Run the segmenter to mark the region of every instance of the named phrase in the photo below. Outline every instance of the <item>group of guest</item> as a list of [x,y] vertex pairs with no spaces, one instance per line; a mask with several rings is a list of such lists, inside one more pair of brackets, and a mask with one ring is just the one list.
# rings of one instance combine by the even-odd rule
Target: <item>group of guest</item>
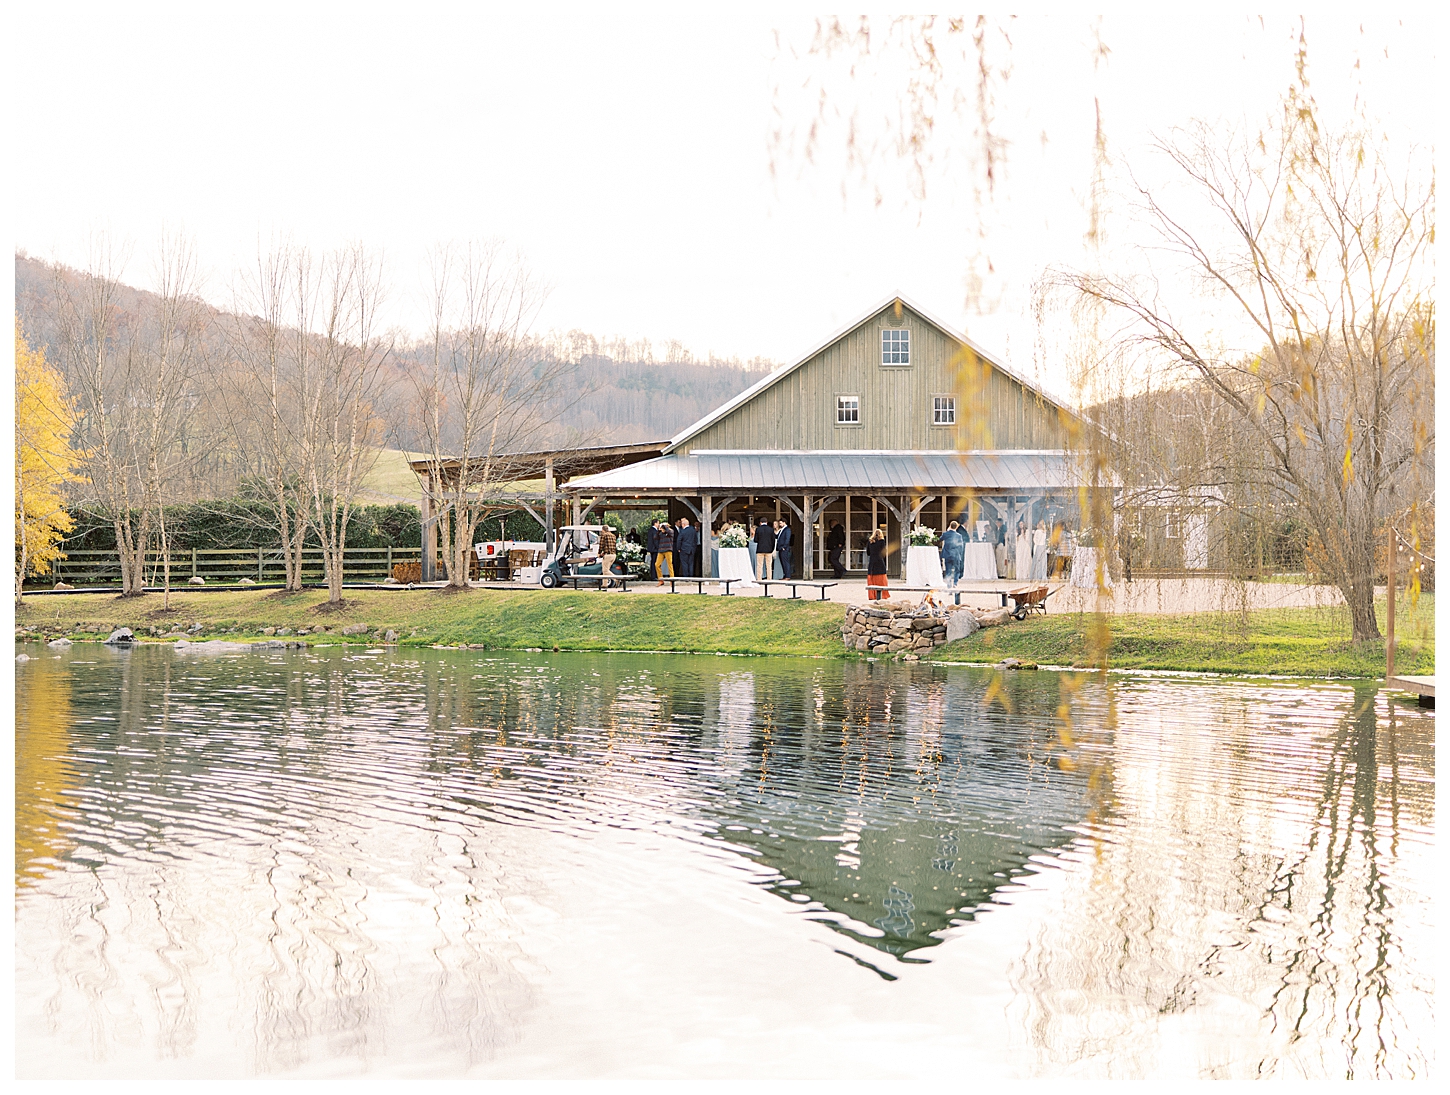
[[793,534],[788,522],[778,519],[769,523],[763,515],[758,520],[752,539],[752,544],[757,580],[771,580],[778,569],[783,580],[791,579],[791,549],[793,542]]
[[[1006,521],[985,518],[973,526],[952,520],[942,535],[941,550],[944,577],[953,584],[962,578],[967,542],[991,543],[999,576],[1021,580],[1044,579],[1048,576],[1050,547],[1063,555],[1071,552],[1071,536],[1058,521],[1049,529],[1045,521],[1038,521],[1035,529],[1020,520],[1009,544]],[[675,522],[654,520],[644,538],[647,569],[655,574],[661,586],[668,577],[695,577],[700,575],[700,530],[686,517]],[[760,516],[750,537],[751,554],[757,579],[791,578],[793,533],[787,521]],[[883,529],[873,529],[866,544],[868,585],[886,586],[887,542]],[[840,521],[835,521],[826,536],[825,549],[835,579],[846,577],[847,532]],[[601,538],[601,557],[614,555],[615,535],[607,528],[608,552]],[[631,530],[627,538],[641,543],[638,530]],[[872,598],[889,596],[882,591],[871,593]]]
[[[699,529],[687,518],[683,517],[674,523],[661,519],[652,521],[644,539],[647,571],[655,573],[660,586],[669,577],[699,577],[699,552],[700,544]],[[630,537],[638,542],[637,530],[631,530]]]

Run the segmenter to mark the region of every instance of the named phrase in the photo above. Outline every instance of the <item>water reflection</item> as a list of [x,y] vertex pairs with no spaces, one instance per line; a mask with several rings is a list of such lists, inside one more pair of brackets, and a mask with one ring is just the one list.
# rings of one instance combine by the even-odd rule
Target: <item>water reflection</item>
[[1428,1050],[1433,1017],[1424,958],[1407,951],[1404,933],[1429,924],[1429,848],[1433,824],[1433,718],[1397,707],[1373,687],[1281,689],[1244,686],[1229,693],[1206,686],[1175,689],[1211,715],[1205,720],[1184,721],[1165,713],[1161,688],[1136,684],[1117,689],[1123,715],[1114,746],[1116,815],[1087,830],[1080,852],[1091,850],[1091,868],[1076,874],[1064,917],[1040,925],[1016,972],[1017,1005],[1043,1073],[1093,1062],[1106,1076],[1137,1077],[1176,1018],[1191,1016],[1196,1027],[1208,1023],[1215,1037],[1195,1041],[1184,1071],[1199,1076],[1425,1076],[1433,1059]]
[[[940,942],[943,928],[970,917],[1001,886],[1024,869],[1030,856],[1067,842],[1069,826],[1083,817],[1088,806],[1083,778],[1043,762],[1050,749],[1058,678],[1045,674],[1012,682],[1017,701],[1010,716],[981,710],[986,681],[980,674],[947,676],[926,668],[907,673],[890,664],[866,662],[833,670],[829,688],[819,677],[774,681],[767,701],[747,716],[755,701],[753,676],[735,674],[720,680],[718,754],[731,758],[730,769],[708,774],[718,791],[701,814],[718,820],[727,838],[779,873],[768,887],[854,939],[898,959]],[[708,718],[701,755],[708,756],[714,743]],[[747,746],[742,727],[755,727]]]
[[[648,970],[649,937],[692,927],[657,924],[660,894],[702,888],[723,869],[775,909],[774,936],[829,940],[854,978],[898,996],[928,1028],[959,1000],[1007,998],[1016,1041],[1000,1046],[1019,1074],[1145,1075],[1153,1061],[1185,1061],[1191,1075],[1424,1075],[1433,1020],[1421,939],[1432,921],[1420,878],[1433,826],[1433,716],[1391,708],[1371,690],[1011,675],[927,666],[643,656],[527,656],[352,650],[212,656],[80,647],[17,667],[17,1001],[30,1074],[54,1072],[57,1062],[233,1061],[259,1073],[399,1065],[459,1072],[505,1059],[555,1020],[563,971],[544,958],[563,939],[597,930],[572,912],[576,890],[605,887],[640,951],[630,970]],[[985,911],[1020,933],[1020,943],[993,942],[1001,986],[927,980],[937,959],[974,944]],[[810,978],[780,968],[781,989],[798,982],[807,1021]],[[666,976],[648,990],[667,997],[694,989]],[[761,945],[766,936],[742,934],[698,945]],[[1188,1038],[1192,1053],[1166,1053],[1171,1037]]]

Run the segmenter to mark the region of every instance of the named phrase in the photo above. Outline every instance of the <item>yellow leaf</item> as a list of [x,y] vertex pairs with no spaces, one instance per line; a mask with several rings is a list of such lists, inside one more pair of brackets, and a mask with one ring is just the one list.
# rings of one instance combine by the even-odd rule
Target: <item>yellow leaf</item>
[[72,447],[71,437],[74,421],[73,405],[61,374],[46,361],[42,351],[31,350],[21,335],[17,316],[15,354],[15,476],[16,564],[30,574],[46,574],[54,560],[64,557],[59,546],[62,535],[74,526],[65,506],[64,485],[82,478],[74,470],[82,455]]

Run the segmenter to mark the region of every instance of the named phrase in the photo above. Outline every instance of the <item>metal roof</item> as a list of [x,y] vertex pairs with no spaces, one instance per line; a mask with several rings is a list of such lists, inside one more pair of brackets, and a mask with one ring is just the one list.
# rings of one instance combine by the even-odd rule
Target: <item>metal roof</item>
[[[502,480],[529,480],[545,476],[548,463],[552,461],[556,475],[562,476],[601,472],[661,455],[668,443],[660,441],[643,444],[591,446],[473,456],[468,460],[475,476],[487,465],[489,478],[496,482]],[[424,457],[410,460],[410,468],[420,476],[432,474],[436,470],[446,480],[456,480],[463,463],[463,458],[450,457],[437,461]]]
[[671,454],[599,474],[573,479],[561,488],[567,492],[621,494],[657,492],[710,493],[782,491],[812,493],[831,491],[861,493],[970,488],[1007,491],[1071,490],[1080,484],[1074,456],[1062,451],[998,450],[991,451],[755,450],[697,450],[688,454]]

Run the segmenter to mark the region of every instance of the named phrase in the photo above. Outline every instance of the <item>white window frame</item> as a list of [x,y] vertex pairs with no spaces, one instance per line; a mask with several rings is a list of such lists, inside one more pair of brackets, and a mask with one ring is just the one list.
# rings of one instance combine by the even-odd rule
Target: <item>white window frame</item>
[[1170,508],[1165,512],[1164,539],[1181,539],[1183,528],[1183,514],[1176,508]]
[[[844,393],[838,393],[836,397],[836,426],[861,426],[860,403],[860,398],[858,394]],[[843,417],[849,413],[854,417]]]
[[955,398],[954,394],[937,394],[932,396],[932,415],[931,424],[935,427],[951,427],[957,424],[956,415]]
[[[881,363],[882,367],[898,368],[909,367],[911,363],[910,328],[881,328]],[[900,356],[902,360],[887,360]],[[892,339],[896,335],[904,336],[899,339]]]

